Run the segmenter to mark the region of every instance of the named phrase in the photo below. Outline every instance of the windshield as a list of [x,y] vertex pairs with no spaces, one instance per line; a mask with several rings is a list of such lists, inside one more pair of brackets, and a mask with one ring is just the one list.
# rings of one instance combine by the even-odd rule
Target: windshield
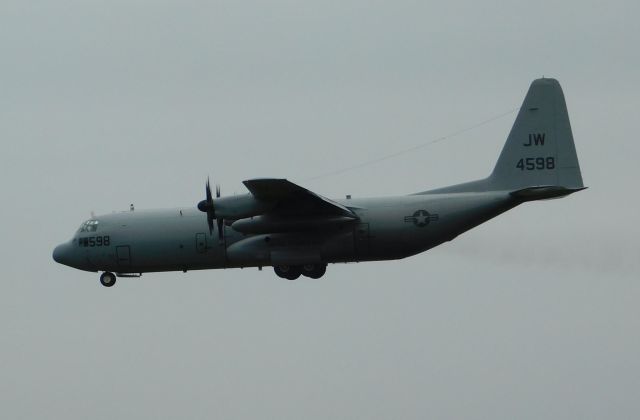
[[97,230],[98,226],[98,221],[96,220],[90,220],[86,221],[80,226],[79,231],[80,232],[94,232]]

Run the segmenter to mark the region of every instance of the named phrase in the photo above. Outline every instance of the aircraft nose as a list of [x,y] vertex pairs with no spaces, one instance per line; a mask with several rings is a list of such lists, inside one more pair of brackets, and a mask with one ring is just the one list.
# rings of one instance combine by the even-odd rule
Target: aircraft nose
[[58,263],[68,265],[68,245],[66,244],[61,244],[57,246],[56,246],[53,252],[53,259]]
[[55,247],[52,254],[53,260],[58,263],[77,269],[89,271],[95,271],[94,266],[89,261],[86,255],[79,253],[77,248],[73,246],[73,241],[63,243]]

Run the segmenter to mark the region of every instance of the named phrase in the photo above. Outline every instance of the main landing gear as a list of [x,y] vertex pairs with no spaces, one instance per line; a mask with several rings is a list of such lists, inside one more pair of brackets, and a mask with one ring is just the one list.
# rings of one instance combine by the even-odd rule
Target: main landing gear
[[116,282],[116,275],[110,272],[104,272],[100,277],[100,282],[103,286],[108,287],[112,287]]
[[284,278],[290,280],[295,280],[301,276],[299,275],[303,275],[310,278],[317,279],[321,277],[325,274],[327,265],[325,264],[308,264],[300,266],[282,265],[278,266],[274,266],[274,271],[279,277]]

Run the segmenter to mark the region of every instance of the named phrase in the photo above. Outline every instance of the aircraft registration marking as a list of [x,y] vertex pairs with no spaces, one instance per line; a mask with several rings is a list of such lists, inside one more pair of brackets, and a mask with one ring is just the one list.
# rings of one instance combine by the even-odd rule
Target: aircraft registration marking
[[536,146],[543,146],[545,145],[545,141],[546,133],[532,133],[528,135],[528,141],[527,143],[523,143],[523,146],[527,147]]
[[515,167],[523,171],[525,170],[529,171],[534,170],[551,170],[555,169],[555,158],[551,156],[549,157],[538,157],[520,158]]
[[82,247],[93,247],[110,246],[110,238],[108,234],[103,236],[98,236],[86,237],[78,238],[78,245]]

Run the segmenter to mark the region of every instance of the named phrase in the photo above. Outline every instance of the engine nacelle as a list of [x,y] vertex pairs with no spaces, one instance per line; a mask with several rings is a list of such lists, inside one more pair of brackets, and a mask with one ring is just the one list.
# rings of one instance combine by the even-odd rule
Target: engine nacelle
[[265,201],[256,199],[252,194],[244,194],[243,195],[218,198],[214,200],[215,210],[216,217],[220,217],[229,220],[234,220],[247,218],[263,214],[271,210],[275,207],[276,202],[272,201]]
[[344,216],[322,217],[323,218],[316,217],[300,218],[302,217],[290,218],[275,216],[256,216],[254,217],[237,220],[230,225],[236,231],[246,234],[280,233],[289,232],[312,231],[325,230],[328,228],[337,228],[354,222],[356,219]]

